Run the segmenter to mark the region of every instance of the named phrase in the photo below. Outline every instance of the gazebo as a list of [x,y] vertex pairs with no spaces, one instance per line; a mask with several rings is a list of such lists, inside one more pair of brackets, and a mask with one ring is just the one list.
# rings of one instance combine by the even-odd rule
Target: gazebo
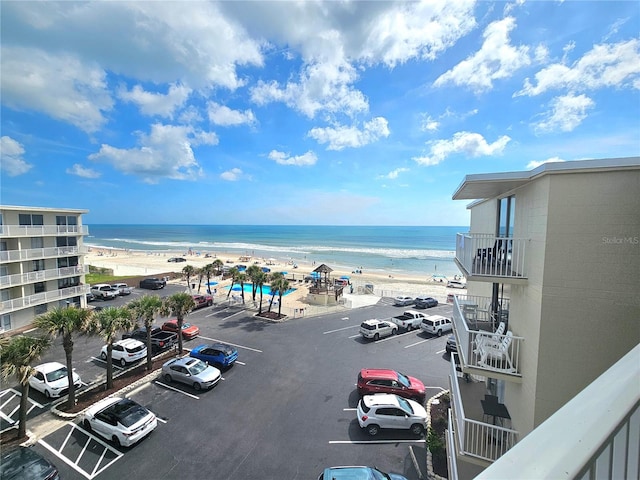
[[313,285],[309,288],[309,292],[307,296],[307,302],[316,305],[336,305],[343,293],[343,286],[339,285],[335,285],[335,283],[331,278],[330,274],[333,270],[325,264],[322,264],[312,271],[314,272],[316,277],[313,281]]

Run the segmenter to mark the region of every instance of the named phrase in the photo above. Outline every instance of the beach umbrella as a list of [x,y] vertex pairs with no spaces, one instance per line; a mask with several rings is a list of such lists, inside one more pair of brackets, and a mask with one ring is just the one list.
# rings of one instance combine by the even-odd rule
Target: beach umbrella
[[270,268],[266,267],[262,267],[262,271],[266,273],[269,273],[271,271]]
[[282,273],[282,275],[286,275],[289,273],[286,271],[283,271],[279,273]]
[[321,274],[318,272],[317,272],[314,271],[309,274],[314,278],[320,278]]
[[349,276],[343,275],[345,276],[341,276],[340,279],[347,280],[351,279],[350,278]]
[[214,286],[218,284],[218,282],[212,281],[211,281],[206,285],[210,286]]

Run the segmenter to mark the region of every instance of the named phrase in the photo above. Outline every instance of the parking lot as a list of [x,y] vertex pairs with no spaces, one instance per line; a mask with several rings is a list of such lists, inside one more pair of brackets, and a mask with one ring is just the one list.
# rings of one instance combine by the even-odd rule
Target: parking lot
[[[255,319],[238,307],[227,308],[220,306],[198,310],[188,316],[188,321],[200,327],[200,337],[184,343],[186,348],[218,340],[233,345],[239,350],[238,363],[223,373],[223,380],[211,390],[198,392],[182,384],[168,384],[160,377],[126,395],[154,412],[160,420],[157,428],[149,437],[130,449],[117,449],[109,443],[86,432],[77,423],[60,420],[60,428],[48,435],[35,447],[57,465],[64,479],[136,477],[189,479],[201,477],[227,479],[278,478],[316,478],[326,466],[351,464],[374,465],[383,470],[402,474],[411,480],[426,476],[424,456],[424,439],[403,431],[384,431],[371,438],[358,426],[355,409],[358,399],[355,383],[359,370],[366,367],[391,368],[421,379],[427,387],[427,398],[447,388],[448,358],[444,352],[446,337],[434,337],[417,331],[405,332],[373,342],[362,339],[358,332],[360,322],[370,318],[387,318],[411,307],[394,307],[384,300],[377,305],[319,317],[300,318],[281,323],[270,323]],[[102,341],[94,337],[77,337],[74,350],[74,365],[84,381],[89,382],[104,374],[105,364],[98,359]],[[31,392],[35,405],[29,416],[42,415],[49,403],[37,392]],[[65,356],[57,341],[42,361],[61,360]],[[424,312],[451,316],[451,305],[442,305]],[[416,472],[414,458],[418,461],[421,472]]]

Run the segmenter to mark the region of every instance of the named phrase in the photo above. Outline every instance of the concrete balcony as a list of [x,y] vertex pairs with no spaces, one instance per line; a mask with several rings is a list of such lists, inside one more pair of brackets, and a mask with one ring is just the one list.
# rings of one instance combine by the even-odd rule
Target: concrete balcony
[[89,231],[87,226],[57,225],[25,226],[17,225],[2,225],[0,228],[0,238],[19,237],[32,237],[55,236],[73,236],[88,235]]
[[83,255],[87,253],[87,247],[69,246],[64,247],[55,247],[31,249],[0,251],[0,262],[15,262],[39,259],[64,257],[71,256]]
[[[495,305],[491,308],[491,299],[487,297],[481,297],[462,295],[455,295],[453,306],[453,329],[457,342],[457,349],[463,371],[466,373],[519,382],[522,378],[520,361],[522,345],[525,339],[514,335],[507,331],[496,333],[496,329],[502,321],[508,320],[508,300],[503,300],[500,305]],[[483,345],[492,345],[489,354],[483,349]]]
[[[451,461],[463,460],[485,468],[503,455],[518,442],[519,432],[511,428],[508,420],[502,425],[496,424],[495,417],[492,423],[487,422],[490,417],[483,413],[482,401],[486,393],[486,387],[484,381],[467,381],[459,378],[453,353],[451,361],[451,368],[449,376],[451,399],[451,419],[448,427],[452,432],[453,449],[450,449]],[[456,470],[460,469],[463,464],[458,462]]]
[[0,288],[5,288],[40,282],[74,276],[89,274],[89,267],[85,265],[78,265],[78,266],[58,268],[54,269],[42,270],[20,274],[0,276]]
[[529,239],[507,237],[500,237],[490,234],[480,234],[458,233],[456,237],[456,251],[455,262],[468,280],[498,283],[523,284],[527,283],[527,262],[526,251],[530,241]]
[[49,291],[11,300],[0,302],[0,314],[7,314],[12,312],[18,310],[43,304],[67,299],[86,294],[90,292],[90,285],[80,285],[78,286]]

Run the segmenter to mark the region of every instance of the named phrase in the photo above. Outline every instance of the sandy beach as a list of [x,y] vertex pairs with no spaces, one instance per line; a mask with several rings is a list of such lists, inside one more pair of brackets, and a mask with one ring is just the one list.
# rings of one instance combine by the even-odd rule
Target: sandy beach
[[[320,265],[310,262],[295,263],[279,259],[256,257],[238,257],[238,255],[219,253],[209,257],[202,255],[179,252],[149,252],[133,250],[124,250],[89,247],[89,251],[85,258],[85,264],[112,270],[114,275],[123,277],[152,276],[171,272],[180,273],[187,264],[198,269],[219,259],[226,265],[231,266],[240,264],[248,266],[253,264],[271,269],[271,272],[280,271],[287,272],[286,277],[296,282],[308,275]],[[445,302],[448,293],[464,293],[459,290],[446,288],[446,281],[435,280],[430,276],[420,277],[408,275],[389,275],[368,272],[364,270],[351,271],[336,269],[331,265],[327,265],[332,268],[331,279],[337,279],[346,275],[354,288],[354,294],[345,297],[360,297],[393,296],[403,294],[414,296],[422,295],[435,297],[439,302]],[[305,286],[297,283],[297,291],[283,298],[283,306],[304,308]],[[375,296],[357,294],[365,284],[373,285]],[[227,296],[224,287],[231,283],[227,280],[217,285],[216,294]],[[167,261],[172,257],[183,257],[187,261],[175,263]],[[206,290],[204,278],[202,292]]]

